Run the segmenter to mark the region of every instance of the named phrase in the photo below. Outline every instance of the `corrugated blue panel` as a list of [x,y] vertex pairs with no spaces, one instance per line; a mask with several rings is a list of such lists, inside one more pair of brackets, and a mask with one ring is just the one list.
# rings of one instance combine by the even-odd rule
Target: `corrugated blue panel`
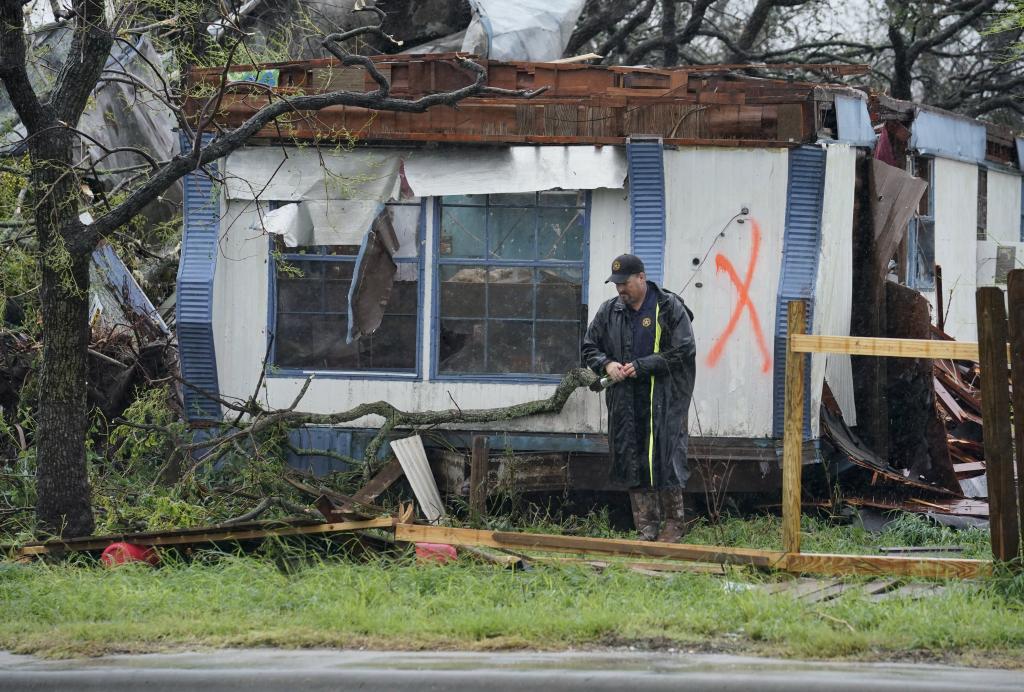
[[[312,426],[290,430],[288,435],[290,444],[298,449],[327,451],[352,457],[352,431],[340,428],[320,426]],[[350,470],[351,466],[340,460],[330,456],[310,455],[299,455],[289,450],[287,460],[289,466],[321,476],[334,472]]]
[[[183,243],[177,279],[176,314],[176,328],[179,346],[179,357],[182,377],[186,383],[183,388],[186,415],[189,421],[216,421],[221,419],[220,403],[187,385],[193,385],[204,392],[217,396],[219,392],[212,320],[213,288],[219,229],[219,195],[213,182],[205,173],[193,172],[184,178],[184,222]],[[213,136],[205,134],[204,139],[208,140]]]
[[984,124],[962,117],[937,113],[919,109],[912,124],[910,147],[919,153],[954,159],[971,163],[981,163],[985,161],[986,145],[986,130]]
[[874,146],[877,138],[871,123],[869,114],[865,100],[858,98],[836,94],[835,103],[837,122],[837,140],[859,146]]
[[665,239],[665,193],[663,155],[663,144],[661,138],[631,138],[627,143],[629,194],[631,213],[631,251],[644,262],[647,277],[660,285],[663,279],[663,270]]
[[[814,311],[814,288],[817,274],[820,249],[826,154],[821,147],[801,147],[790,150],[786,218],[782,264],[777,300],[774,347],[774,411],[773,428],[775,437],[782,437],[784,422],[785,360],[788,331],[788,301],[802,299],[808,300],[807,328],[810,332]],[[805,394],[805,438],[810,438],[810,381],[808,376]]]
[[1024,138],[1019,137],[1015,139],[1017,157],[1018,169],[1024,172]]

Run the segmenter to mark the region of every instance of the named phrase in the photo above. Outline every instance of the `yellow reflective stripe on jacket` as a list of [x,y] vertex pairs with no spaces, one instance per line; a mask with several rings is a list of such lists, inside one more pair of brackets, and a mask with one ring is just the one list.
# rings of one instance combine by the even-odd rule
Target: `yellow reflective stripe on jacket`
[[[653,373],[651,377],[650,398],[649,442],[648,445],[649,471],[652,488],[654,485],[653,459],[654,447],[654,422],[653,418],[654,398],[655,378]],[[660,304],[656,304],[655,325],[655,340],[653,353],[657,354],[660,350],[661,327],[659,319],[660,311]]]

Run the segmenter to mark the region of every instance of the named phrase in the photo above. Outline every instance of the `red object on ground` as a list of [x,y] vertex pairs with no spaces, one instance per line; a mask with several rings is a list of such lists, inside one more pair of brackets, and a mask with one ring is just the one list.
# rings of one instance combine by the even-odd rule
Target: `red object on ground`
[[115,542],[106,547],[101,556],[101,562],[108,566],[114,566],[130,562],[144,562],[155,566],[159,561],[159,557],[152,547],[138,545],[125,542]]
[[453,545],[433,543],[415,543],[417,561],[422,563],[435,562],[441,564],[456,560],[458,555]]

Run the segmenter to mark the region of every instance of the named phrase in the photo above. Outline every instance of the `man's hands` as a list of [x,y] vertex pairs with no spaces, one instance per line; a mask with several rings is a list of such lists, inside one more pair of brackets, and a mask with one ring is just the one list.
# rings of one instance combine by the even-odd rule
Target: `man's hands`
[[606,372],[611,379],[615,382],[622,382],[624,379],[638,376],[633,362],[624,365],[614,361],[610,361],[605,367]]

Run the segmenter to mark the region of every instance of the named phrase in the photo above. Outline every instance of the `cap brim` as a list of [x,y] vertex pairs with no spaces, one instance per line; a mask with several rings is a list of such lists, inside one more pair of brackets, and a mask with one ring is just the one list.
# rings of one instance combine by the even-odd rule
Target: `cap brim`
[[629,274],[612,274],[606,279],[605,283],[626,283],[631,275]]

